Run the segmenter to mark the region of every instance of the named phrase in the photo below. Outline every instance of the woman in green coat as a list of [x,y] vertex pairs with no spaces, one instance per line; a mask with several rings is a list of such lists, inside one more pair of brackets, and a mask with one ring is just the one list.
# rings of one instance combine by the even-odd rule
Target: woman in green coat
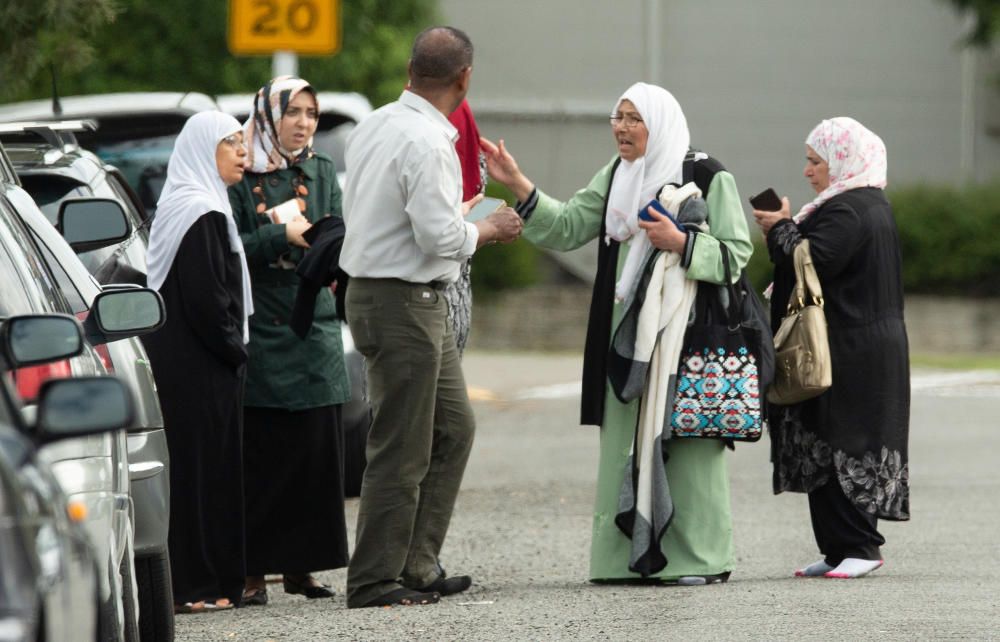
[[313,598],[332,597],[333,592],[311,576],[312,572],[344,567],[348,561],[343,484],[343,437],[340,408],[350,395],[339,322],[332,293],[324,287],[317,298],[313,325],[303,341],[288,326],[299,283],[295,268],[308,244],[301,235],[316,221],[325,216],[341,217],[341,193],[332,159],[311,149],[318,122],[318,104],[315,90],[301,78],[277,77],[259,90],[245,128],[249,168],[242,182],[230,188],[230,197],[250,269],[255,313],[251,318],[247,382],[244,403],[244,483],[246,514],[247,578],[243,605],[260,605],[268,602],[264,574],[282,574],[285,592]]
[[598,171],[588,185],[563,203],[536,189],[504,147],[483,140],[490,177],[508,186],[519,200],[517,210],[526,220],[523,237],[540,246],[566,252],[599,238],[598,264],[584,356],[581,423],[601,426],[597,495],[592,527],[590,578],[594,582],[643,580],[694,585],[727,581],[734,564],[728,473],[723,442],[709,439],[665,439],[663,471],[673,510],[661,532],[640,543],[621,527],[623,487],[629,470],[641,399],[623,405],[608,385],[607,358],[611,335],[621,320],[624,306],[617,304],[637,281],[639,261],[628,261],[629,255],[650,246],[679,255],[688,280],[723,284],[725,274],[720,244],[728,246],[732,273],[739,274],[753,251],[734,178],[712,159],[695,160],[694,176],[713,175],[704,189],[709,228],[707,232],[679,231],[673,223],[650,208],[654,222],[637,221],[637,210],[657,196],[666,184],[681,184],[690,141],[685,117],[673,96],[660,87],[637,82],[615,104],[610,123],[619,155]]

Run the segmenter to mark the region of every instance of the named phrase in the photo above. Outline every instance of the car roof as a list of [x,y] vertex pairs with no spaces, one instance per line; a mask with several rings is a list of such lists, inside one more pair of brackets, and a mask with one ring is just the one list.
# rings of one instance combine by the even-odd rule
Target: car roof
[[6,151],[17,173],[21,175],[34,174],[56,174],[86,184],[92,184],[105,170],[104,165],[96,155],[81,148],[60,150],[44,145],[16,144],[6,144]]
[[81,116],[92,117],[157,112],[167,114],[182,114],[189,115],[202,111],[217,110],[218,106],[210,96],[196,92],[123,92],[102,94],[73,96],[60,98],[62,113],[57,116],[53,112],[51,99],[27,101],[0,106],[0,122],[6,122],[26,120],[62,120]]
[[[321,114],[336,114],[358,123],[373,110],[368,99],[360,93],[352,92],[317,92],[317,97],[320,108]],[[249,93],[245,94],[229,94],[216,96],[216,101],[220,110],[239,118],[246,118],[249,114],[252,107],[255,94]]]

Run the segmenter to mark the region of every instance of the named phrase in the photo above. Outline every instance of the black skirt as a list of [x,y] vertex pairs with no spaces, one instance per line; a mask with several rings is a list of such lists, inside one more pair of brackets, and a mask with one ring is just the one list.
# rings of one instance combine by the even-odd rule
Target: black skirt
[[348,562],[347,534],[344,511],[343,458],[343,436],[340,405],[333,405],[292,412],[281,409],[244,407],[244,487],[246,530],[246,569],[249,576],[272,574],[300,574],[345,567]]

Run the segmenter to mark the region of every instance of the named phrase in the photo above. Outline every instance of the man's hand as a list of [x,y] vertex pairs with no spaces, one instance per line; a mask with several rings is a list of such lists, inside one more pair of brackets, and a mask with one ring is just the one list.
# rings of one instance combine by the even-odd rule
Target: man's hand
[[469,200],[462,203],[461,208],[463,217],[467,217],[472,208],[477,204],[483,200],[484,194],[480,193],[475,195]]
[[523,221],[517,213],[510,206],[504,206],[475,224],[479,230],[479,237],[478,248],[486,244],[498,242],[507,243],[514,241],[519,237],[523,228]]

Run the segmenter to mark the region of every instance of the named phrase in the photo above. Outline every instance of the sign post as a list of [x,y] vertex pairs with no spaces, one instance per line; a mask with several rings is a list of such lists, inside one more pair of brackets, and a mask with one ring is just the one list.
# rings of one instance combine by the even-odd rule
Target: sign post
[[228,47],[234,55],[265,55],[277,52],[288,52],[305,55],[332,55],[339,51],[341,44],[341,17],[339,0],[229,0]]

